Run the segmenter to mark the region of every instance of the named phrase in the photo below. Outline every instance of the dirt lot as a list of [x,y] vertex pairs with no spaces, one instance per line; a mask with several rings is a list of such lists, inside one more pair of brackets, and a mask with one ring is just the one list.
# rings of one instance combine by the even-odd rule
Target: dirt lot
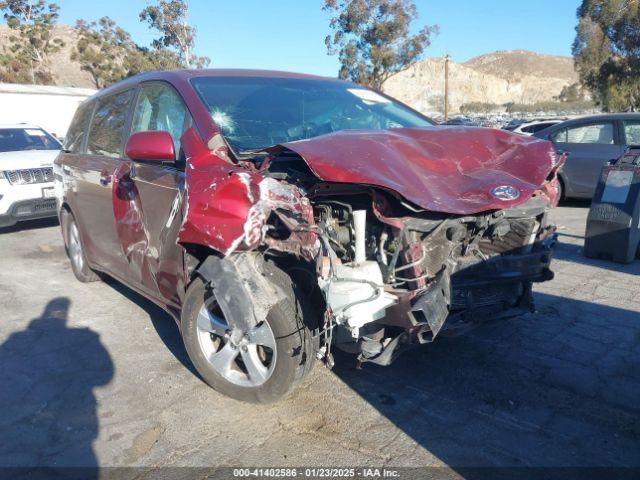
[[192,371],[174,322],[157,307],[117,283],[80,284],[74,279],[63,251],[58,227],[50,222],[32,223],[0,233],[0,304],[3,313],[0,325],[0,466],[233,466],[338,465],[409,466],[445,465],[455,469],[471,466],[640,466],[640,260],[629,266],[585,259],[581,254],[587,207],[578,204],[559,208],[555,214],[561,233],[554,266],[556,279],[536,287],[537,312],[521,318],[487,324],[460,338],[443,338],[428,347],[410,352],[386,369],[368,365],[355,371],[353,358],[341,355],[333,372],[317,365],[308,381],[288,399],[272,406],[258,407],[231,401],[207,387]]

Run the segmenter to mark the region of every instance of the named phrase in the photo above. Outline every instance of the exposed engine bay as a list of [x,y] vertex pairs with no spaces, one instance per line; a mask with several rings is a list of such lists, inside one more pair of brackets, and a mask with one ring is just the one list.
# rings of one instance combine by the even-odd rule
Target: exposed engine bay
[[485,319],[522,313],[532,308],[531,282],[549,280],[553,276],[549,268],[555,228],[547,223],[549,203],[538,197],[515,209],[499,210],[480,215],[460,216],[427,212],[378,189],[359,186],[324,183],[314,178],[302,160],[290,151],[269,159],[267,167],[260,172],[268,179],[276,179],[289,186],[294,185],[310,202],[313,212],[313,224],[304,226],[303,222],[292,228],[292,219],[287,212],[275,211],[264,229],[264,245],[299,254],[299,239],[291,240],[292,230],[313,232],[317,238],[310,260],[314,263],[317,282],[326,306],[322,331],[321,355],[330,355],[331,344],[359,355],[359,360],[388,365],[407,345],[432,342],[438,334],[464,330]]
[[[556,173],[562,162],[549,153],[530,185],[514,177],[519,187],[499,186],[490,204],[473,192],[459,202],[458,210],[481,208],[474,205],[483,202],[489,207],[478,213],[452,213],[425,208],[401,195],[394,189],[367,184],[323,180],[314,165],[297,152],[284,146],[246,160],[242,172],[229,174],[228,181],[245,192],[248,210],[245,219],[235,227],[237,238],[225,239],[226,249],[211,244],[230,258],[247,251],[260,252],[264,257],[288,258],[289,271],[302,271],[318,317],[319,357],[332,364],[332,345],[357,354],[359,361],[387,365],[408,346],[432,342],[439,335],[450,335],[464,331],[485,320],[521,314],[533,308],[531,283],[549,280],[554,276],[549,269],[556,228],[548,223],[548,212],[557,201]],[[528,160],[506,142],[499,146],[519,161]],[[207,239],[217,239],[216,223],[205,225]],[[513,194],[505,208],[499,209],[502,194]],[[430,192],[429,205],[442,203],[444,199]],[[542,142],[534,145],[547,155],[548,146]],[[212,184],[212,190],[221,191],[224,187]],[[210,190],[198,188],[211,197]],[[505,163],[505,155],[496,157]]]

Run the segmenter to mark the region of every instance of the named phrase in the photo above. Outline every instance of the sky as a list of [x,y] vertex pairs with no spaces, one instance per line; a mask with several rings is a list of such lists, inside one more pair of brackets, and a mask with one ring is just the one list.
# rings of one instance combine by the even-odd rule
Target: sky
[[[324,39],[328,32],[328,14],[321,10],[322,0],[190,0],[190,21],[198,30],[196,54],[210,56],[214,68],[258,68],[282,70],[333,76],[337,74],[338,64],[336,57],[327,55]],[[575,36],[576,10],[581,0],[415,0],[419,15],[415,25],[416,30],[426,24],[439,26],[440,32],[426,51],[425,56],[441,56],[449,53],[455,62],[463,62],[475,56],[499,50],[524,49],[546,54],[570,55],[572,42]],[[131,33],[135,41],[142,45],[149,45],[155,34],[138,20],[138,13],[151,2],[147,0],[57,0],[61,8],[60,22],[73,25],[76,19],[94,20],[102,16],[109,16]]]

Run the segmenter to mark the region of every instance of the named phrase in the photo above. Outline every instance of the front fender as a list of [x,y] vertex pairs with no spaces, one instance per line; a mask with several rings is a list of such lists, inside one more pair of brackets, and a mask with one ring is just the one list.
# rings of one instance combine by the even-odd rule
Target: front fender
[[[196,166],[191,163],[187,169],[186,203],[183,224],[178,239],[181,244],[192,244],[203,245],[227,256],[238,250],[252,250],[264,244],[271,248],[310,258],[314,257],[319,247],[317,235],[311,228],[314,224],[313,209],[309,201],[297,187],[241,168],[217,165]],[[285,241],[267,237],[268,221],[273,212],[292,233]]]

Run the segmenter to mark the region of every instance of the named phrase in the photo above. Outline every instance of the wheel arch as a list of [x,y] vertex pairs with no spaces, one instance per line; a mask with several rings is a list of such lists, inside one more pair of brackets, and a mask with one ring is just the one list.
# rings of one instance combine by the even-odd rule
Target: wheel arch
[[188,242],[178,242],[184,251],[185,258],[184,262],[185,266],[185,285],[188,286],[198,273],[198,270],[209,257],[216,257],[220,259],[224,258],[224,254],[216,249],[204,244]]
[[563,201],[567,199],[567,194],[569,193],[567,189],[567,183],[562,172],[558,172],[557,176],[558,180],[561,190],[561,195],[559,199],[561,201]]
[[61,203],[58,213],[58,219],[65,247],[66,250],[68,242],[67,232],[65,227],[66,217],[69,215],[73,215],[71,208],[66,201]]
[[[225,269],[227,274],[238,275],[240,272],[234,268],[226,269],[219,268],[222,264],[230,267],[230,263],[236,263],[240,257],[253,260],[248,262],[239,261],[244,264],[243,273],[252,272],[254,278],[263,275],[266,264],[271,263],[290,279],[290,292],[284,292],[279,289],[271,290],[271,299],[263,298],[263,303],[268,304],[275,303],[289,295],[294,295],[304,311],[305,324],[313,331],[317,331],[321,326],[322,314],[326,309],[325,301],[318,287],[314,263],[289,252],[277,251],[277,254],[269,255],[268,251],[256,250],[238,251],[230,255],[226,255],[222,252],[210,246],[200,243],[180,242],[185,254],[185,291],[194,280],[199,278],[208,283],[216,280]],[[266,291],[263,283],[259,289],[255,284],[248,289],[256,295],[258,290]],[[239,277],[236,286],[240,292],[240,283],[248,284],[246,276],[243,282]],[[252,298],[245,294],[244,298],[247,302],[251,302]],[[214,263],[217,267],[212,269]],[[272,274],[272,269],[268,268]]]

